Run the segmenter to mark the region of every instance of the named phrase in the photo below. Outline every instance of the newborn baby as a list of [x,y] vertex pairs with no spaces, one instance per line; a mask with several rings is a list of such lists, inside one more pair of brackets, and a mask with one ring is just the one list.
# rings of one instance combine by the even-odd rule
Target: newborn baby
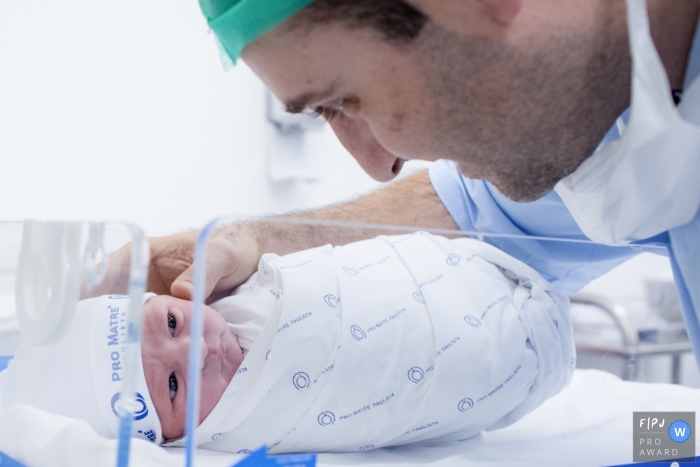
[[[80,301],[75,318],[68,332],[54,347],[21,346],[9,368],[0,374],[0,400],[5,408],[22,404],[28,404],[49,412],[86,420],[103,436],[114,438],[118,435],[118,397],[123,379],[124,345],[129,296],[112,295]],[[136,435],[157,442],[182,436],[186,409],[186,382],[190,325],[193,303],[172,297],[147,294],[144,298],[141,353],[142,359],[137,372],[138,401],[141,405],[136,412]],[[231,381],[254,337],[265,322],[249,314],[240,317],[247,320],[243,325],[228,324],[223,316],[207,306],[203,306],[203,336],[199,343],[202,347],[200,417],[201,421],[210,413]]]
[[[450,240],[420,233],[412,235],[377,238],[340,247],[322,247],[285,256],[264,255],[257,272],[232,295],[204,309],[202,393],[196,444],[211,449],[240,453],[268,443],[271,452],[331,451],[344,452],[417,442],[437,443],[461,439],[513,423],[568,385],[575,363],[568,302],[531,268],[485,243],[467,239]],[[114,405],[120,388],[120,354],[107,345],[111,319],[124,313],[124,299],[104,297],[81,303],[70,335],[55,349],[22,348],[6,372],[0,374],[0,394],[4,408],[24,402],[52,412],[88,420],[99,433],[116,438],[118,421]],[[185,415],[187,362],[191,303],[166,296],[149,298],[144,307],[142,358],[138,388],[141,409],[136,411],[135,434],[165,445],[181,445]]]
[[[192,306],[191,302],[168,296],[157,296],[147,301],[144,306],[144,312],[142,334],[142,360],[146,383],[162,427],[162,436],[166,439],[182,437],[185,420],[187,394],[186,387]],[[232,330],[221,315],[208,306],[203,306],[203,335],[200,343],[202,356],[201,370],[202,374],[200,409],[200,420],[206,419],[228,386],[243,360],[244,352],[249,349],[249,345],[241,344],[241,339]],[[251,341],[243,340],[247,344]]]

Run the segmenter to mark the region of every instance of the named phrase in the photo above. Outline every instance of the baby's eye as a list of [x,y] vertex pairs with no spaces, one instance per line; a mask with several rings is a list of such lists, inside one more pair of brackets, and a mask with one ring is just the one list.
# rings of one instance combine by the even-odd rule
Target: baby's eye
[[178,389],[178,385],[176,376],[173,374],[171,374],[169,380],[169,387],[170,397],[171,401],[176,395]]
[[168,328],[170,333],[174,338],[174,333],[176,328],[177,322],[175,318],[171,315],[168,315]]

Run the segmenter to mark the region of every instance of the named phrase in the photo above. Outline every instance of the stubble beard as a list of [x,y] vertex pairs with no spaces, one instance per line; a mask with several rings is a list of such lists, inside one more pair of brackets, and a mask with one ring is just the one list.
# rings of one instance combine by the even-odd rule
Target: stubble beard
[[550,192],[558,181],[570,174],[594,151],[617,117],[630,103],[631,63],[623,9],[621,29],[618,9],[610,1],[606,11],[602,11],[595,31],[550,30],[536,43],[510,47],[482,38],[462,37],[429,23],[417,41],[418,51],[435,104],[431,126],[433,153],[467,166],[475,178],[487,179],[507,198],[523,202],[536,200]]

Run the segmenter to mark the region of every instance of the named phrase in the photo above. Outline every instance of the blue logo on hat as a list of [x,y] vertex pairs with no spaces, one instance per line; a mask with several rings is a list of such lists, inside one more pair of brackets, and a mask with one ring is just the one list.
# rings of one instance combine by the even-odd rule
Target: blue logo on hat
[[344,272],[352,276],[355,276],[359,274],[360,273],[356,270],[352,268],[348,267],[343,267]]
[[152,442],[155,442],[157,436],[153,430],[148,430],[145,432],[141,431],[143,430],[138,430],[138,433],[143,435]]
[[322,426],[326,426],[334,424],[335,420],[335,416],[332,412],[326,411],[321,413],[318,417],[318,423]]
[[446,261],[448,265],[452,266],[456,266],[461,262],[463,258],[460,256],[456,254],[451,254],[447,259]]
[[459,411],[464,412],[472,408],[474,404],[473,403],[472,399],[468,398],[465,398],[459,402],[458,407]]
[[293,383],[296,389],[300,390],[309,387],[310,383],[310,378],[308,374],[304,372],[299,372],[293,375]]
[[[136,401],[141,404],[141,409],[134,411],[134,420],[136,421],[144,419],[148,414],[148,408],[144,398],[141,394],[137,392],[136,395]],[[121,416],[118,412],[116,405],[120,398],[120,391],[114,394],[111,400],[111,407],[116,417],[120,418]]]

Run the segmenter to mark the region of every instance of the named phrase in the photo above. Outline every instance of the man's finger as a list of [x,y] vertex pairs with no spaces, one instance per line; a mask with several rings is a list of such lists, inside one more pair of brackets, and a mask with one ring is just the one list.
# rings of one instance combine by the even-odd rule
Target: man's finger
[[181,274],[171,285],[170,292],[173,297],[191,301],[193,297],[194,281],[194,266],[191,266]]
[[[238,284],[235,278],[230,277],[235,269],[231,264],[233,261],[226,256],[215,254],[209,254],[207,260],[204,277],[205,283],[204,297],[209,297],[218,285],[219,292],[227,293]],[[191,265],[179,276],[175,280],[171,286],[171,294],[176,297],[189,300],[193,300],[195,274],[194,265]]]

